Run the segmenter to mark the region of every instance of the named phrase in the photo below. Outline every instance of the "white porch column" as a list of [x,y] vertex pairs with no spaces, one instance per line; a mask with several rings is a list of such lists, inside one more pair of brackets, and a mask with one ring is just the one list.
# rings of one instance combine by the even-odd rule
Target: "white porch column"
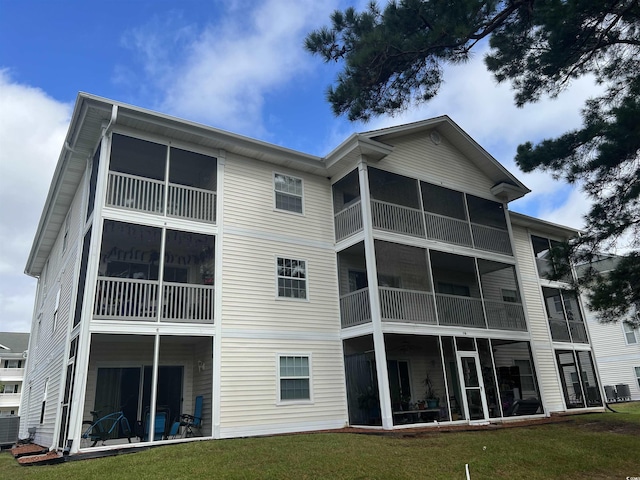
[[377,277],[377,271],[373,233],[371,203],[369,188],[367,164],[363,159],[358,166],[361,200],[367,278],[369,289],[371,316],[373,332],[373,340],[375,353],[376,367],[382,423],[383,429],[391,429],[393,425],[393,420],[389,385],[384,337],[381,322],[380,300]]

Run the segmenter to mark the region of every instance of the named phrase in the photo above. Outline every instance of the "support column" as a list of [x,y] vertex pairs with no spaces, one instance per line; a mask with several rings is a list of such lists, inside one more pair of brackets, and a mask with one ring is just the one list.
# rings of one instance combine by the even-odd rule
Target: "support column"
[[382,423],[383,429],[392,429],[393,423],[392,408],[391,404],[384,336],[382,327],[379,290],[378,288],[377,271],[373,233],[371,203],[369,188],[367,164],[363,159],[358,166],[358,170],[360,186],[363,228],[364,236],[365,256],[371,315],[378,387]]

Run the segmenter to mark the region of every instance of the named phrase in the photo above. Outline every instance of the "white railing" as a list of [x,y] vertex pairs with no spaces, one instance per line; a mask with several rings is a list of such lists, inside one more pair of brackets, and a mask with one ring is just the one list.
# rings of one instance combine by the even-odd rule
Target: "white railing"
[[421,210],[384,202],[377,200],[371,200],[373,228],[398,233],[419,237],[424,237],[425,233],[423,217]]
[[436,324],[436,320],[433,296],[430,292],[409,290],[386,287],[379,287],[380,294],[381,312],[382,319],[388,321],[395,321],[426,324]]
[[472,223],[471,226],[473,235],[473,239],[475,248],[509,255],[513,255],[508,231],[493,227]]
[[214,319],[214,308],[215,288],[211,285],[202,285],[178,283],[165,283],[163,289],[163,308],[161,317],[163,321],[198,323],[213,323]]
[[334,217],[336,241],[339,241],[362,230],[363,226],[362,219],[361,202],[359,201],[337,213]]
[[467,221],[444,216],[427,212],[425,212],[425,217],[427,238],[470,247],[472,246],[471,232]]
[[0,368],[0,381],[15,380],[13,379],[19,380],[24,377],[25,369],[23,368]]
[[13,407],[11,406],[19,407],[21,398],[21,393],[0,393],[0,407]]
[[370,322],[371,320],[371,316],[369,296],[369,292],[368,287],[360,290],[343,295],[340,298],[341,324],[343,328],[345,328]]
[[521,303],[485,300],[485,307],[486,311],[488,328],[493,329],[498,329],[522,331],[527,331],[524,309]]
[[549,318],[549,324],[553,341],[567,342],[571,341],[566,321],[563,319],[557,319]]
[[444,325],[486,328],[481,300],[477,298],[459,296],[444,294],[436,294],[436,302],[438,314],[439,324]]
[[192,187],[170,183],[169,186],[169,194],[167,210],[167,215],[183,218],[192,219],[211,223],[215,223],[216,219],[216,192],[208,190]]
[[128,279],[105,277],[98,277],[96,292],[94,304],[94,316],[98,318],[126,320],[138,320],[153,321],[156,317],[156,309],[158,294],[158,282],[149,280]]
[[108,179],[106,205],[154,213],[162,213],[163,209],[164,191],[164,182],[152,179],[116,172],[110,171]]

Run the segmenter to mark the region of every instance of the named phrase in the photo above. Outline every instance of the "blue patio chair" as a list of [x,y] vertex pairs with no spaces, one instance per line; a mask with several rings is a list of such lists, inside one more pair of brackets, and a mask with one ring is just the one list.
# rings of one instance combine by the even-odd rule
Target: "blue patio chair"
[[[195,397],[195,406],[193,415],[187,414],[182,414],[180,417],[180,426],[183,426],[185,428],[183,436],[185,437],[189,437],[194,435],[194,428],[199,434],[202,424],[203,396],[199,395]],[[175,426],[175,422],[171,430],[173,431]]]
[[[165,435],[165,431],[167,423],[167,413],[158,411],[157,410],[155,418],[155,426],[153,434],[153,440],[155,441],[163,439]],[[150,436],[149,434],[150,432],[149,424],[150,420],[150,414],[147,412],[145,420],[145,433],[143,441],[148,441]]]

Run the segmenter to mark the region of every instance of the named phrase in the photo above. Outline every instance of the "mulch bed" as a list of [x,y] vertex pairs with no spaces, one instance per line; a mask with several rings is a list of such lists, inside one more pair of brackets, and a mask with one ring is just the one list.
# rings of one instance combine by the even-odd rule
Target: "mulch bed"
[[30,455],[43,454],[49,452],[49,449],[36,444],[24,444],[20,445],[16,445],[10,450],[15,459],[26,455]]
[[24,466],[33,465],[40,465],[58,463],[65,461],[62,455],[55,451],[50,451],[46,453],[39,455],[28,455],[17,458],[18,463]]

